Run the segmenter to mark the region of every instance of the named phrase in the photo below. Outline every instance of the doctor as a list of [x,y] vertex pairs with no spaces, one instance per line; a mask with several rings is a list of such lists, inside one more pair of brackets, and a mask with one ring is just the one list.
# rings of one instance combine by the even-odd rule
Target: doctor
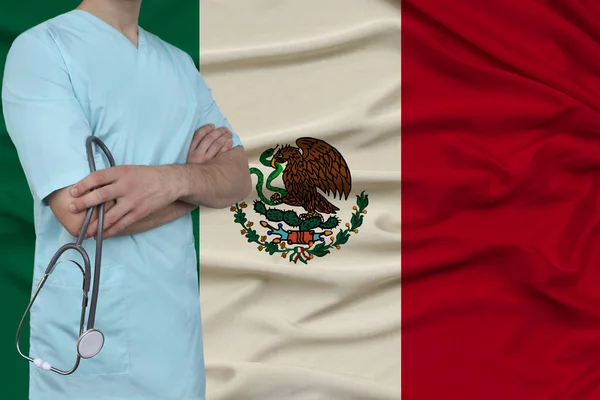
[[[187,54],[137,26],[141,0],[84,0],[78,8],[27,30],[15,40],[8,55],[2,89],[3,108],[8,132],[15,146],[33,196],[36,237],[34,279],[35,287],[55,251],[79,233],[87,207],[106,204],[102,273],[96,325],[105,335],[105,346],[96,357],[83,361],[74,375],[62,376],[30,366],[30,399],[205,400],[205,377],[194,240],[190,211],[198,206],[224,208],[244,198],[252,190],[247,158],[240,139],[215,104],[210,90]],[[75,256],[69,254],[56,268],[31,311],[30,355],[48,360],[58,368],[72,365],[81,304],[81,278],[77,269],[67,260]],[[84,140],[91,134],[98,136],[111,151],[118,165],[110,169],[99,151],[95,156],[98,171],[90,175]],[[94,239],[83,242],[88,254],[94,254]],[[96,234],[97,223],[92,223],[87,233],[88,239]]]

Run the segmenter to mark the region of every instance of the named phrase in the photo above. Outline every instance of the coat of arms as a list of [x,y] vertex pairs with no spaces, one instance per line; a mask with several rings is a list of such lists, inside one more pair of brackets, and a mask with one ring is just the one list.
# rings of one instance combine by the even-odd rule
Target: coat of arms
[[[338,150],[323,140],[307,137],[296,139],[297,148],[289,145],[278,146],[265,150],[259,157],[260,164],[270,170],[268,174],[257,168],[250,168],[250,173],[257,176],[256,188],[259,199],[254,201],[253,210],[262,218],[257,225],[248,219],[246,212],[248,206],[244,201],[231,207],[234,217],[234,221],[242,227],[241,232],[248,242],[258,244],[257,249],[271,255],[278,254],[294,263],[301,262],[305,264],[315,257],[322,257],[330,253],[332,249],[340,250],[343,245],[347,243],[352,234],[357,234],[367,210],[369,196],[362,192],[356,196],[356,203],[350,216],[340,229],[342,221],[336,214],[340,209],[327,198],[348,200],[352,188],[351,173],[345,160]],[[274,182],[280,176],[284,187],[277,187]],[[262,229],[264,234],[259,233],[256,229]]]

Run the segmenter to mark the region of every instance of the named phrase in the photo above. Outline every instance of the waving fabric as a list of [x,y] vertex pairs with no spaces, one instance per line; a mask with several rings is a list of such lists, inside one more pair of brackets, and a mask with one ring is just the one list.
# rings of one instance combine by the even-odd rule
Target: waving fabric
[[598,203],[600,190],[600,57],[599,3],[592,1],[415,1],[403,1],[402,80],[403,278],[402,302],[403,399],[532,399],[600,399],[599,347],[600,329],[600,240]]
[[[209,400],[398,400],[400,393],[400,163],[400,15],[398,2],[363,0],[284,0],[235,2],[210,0],[201,2],[201,70],[219,104],[249,152],[254,182],[264,194],[264,200],[255,189],[247,199],[229,211],[202,210],[200,228],[201,300],[203,309]],[[293,219],[278,219],[278,212],[293,210],[300,216],[310,211],[285,203],[269,205],[271,195],[282,188],[295,195],[303,194],[299,181],[320,188],[326,200],[339,209],[336,214],[321,211],[326,222],[333,215],[341,220],[338,226],[310,228],[316,233],[332,231],[311,247],[298,243],[309,228],[294,225]],[[309,160],[306,166],[290,161],[283,163],[284,171],[269,183],[276,191],[265,188],[275,170],[269,162],[280,150],[283,158],[303,151]],[[351,189],[347,182],[342,157],[351,175]],[[261,214],[262,207],[272,210],[270,214]],[[263,153],[279,145],[274,153]],[[360,216],[362,225],[354,227]],[[281,239],[288,234],[289,243]]]

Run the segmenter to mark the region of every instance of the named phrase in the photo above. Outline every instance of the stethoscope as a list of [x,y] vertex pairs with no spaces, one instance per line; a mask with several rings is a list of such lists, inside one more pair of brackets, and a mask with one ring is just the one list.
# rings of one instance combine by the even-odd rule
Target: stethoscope
[[[90,287],[91,275],[90,259],[82,244],[95,207],[91,207],[87,211],[83,224],[76,242],[66,244],[59,249],[50,261],[44,275],[40,281],[19,324],[16,336],[16,346],[19,353],[22,357],[31,362],[37,367],[47,371],[51,371],[63,375],[70,375],[77,369],[82,358],[89,359],[97,355],[104,346],[104,334],[94,327],[99,290],[104,220],[104,203],[98,206],[98,230],[96,242],[95,265],[90,306],[86,329],[84,330],[86,311],[88,304],[88,295]],[[78,339],[76,343],[76,349],[77,357],[73,367],[69,370],[65,371],[55,367],[40,358],[32,358],[22,353],[19,344],[19,339],[24,321],[42,288],[55,268],[56,263],[61,255],[68,250],[75,250],[83,257],[84,267],[75,261],[71,260],[80,270],[83,276],[83,282],[82,307]],[[100,147],[108,159],[111,167],[115,166],[113,156],[103,142],[95,136],[91,136],[86,139],[86,148],[88,161],[91,172],[97,171],[92,147],[93,141]]]

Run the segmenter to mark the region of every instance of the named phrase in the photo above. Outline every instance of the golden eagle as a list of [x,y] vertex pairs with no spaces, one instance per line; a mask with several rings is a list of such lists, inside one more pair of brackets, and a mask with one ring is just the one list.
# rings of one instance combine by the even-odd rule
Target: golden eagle
[[351,174],[346,162],[338,150],[322,140],[308,137],[303,137],[296,140],[297,147],[286,145],[277,150],[271,161],[271,165],[275,168],[276,163],[282,164],[287,163],[283,172],[282,178],[287,194],[277,200],[288,205],[303,207],[307,212],[307,217],[321,215],[317,213],[333,214],[340,209],[327,200],[317,189],[328,195],[332,193],[334,199],[338,193],[341,200],[343,195],[347,201],[351,188]]

